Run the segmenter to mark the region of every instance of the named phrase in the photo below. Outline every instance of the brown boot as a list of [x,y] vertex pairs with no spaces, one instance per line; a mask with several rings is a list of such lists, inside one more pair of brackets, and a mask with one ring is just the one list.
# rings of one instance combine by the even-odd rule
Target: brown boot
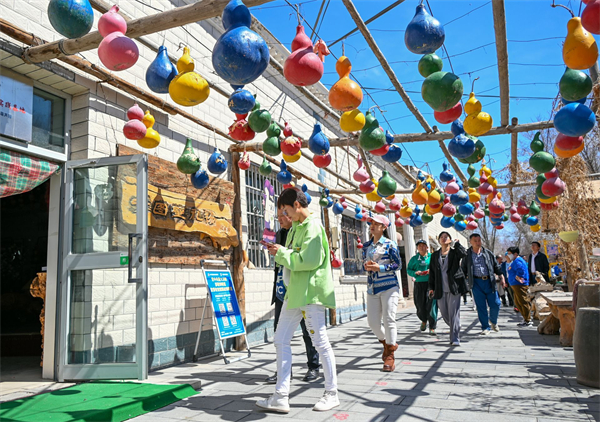
[[385,340],[378,340],[384,347],[382,354],[382,361],[386,362],[385,361],[387,354],[386,344]]
[[382,371],[385,372],[391,372],[395,370],[395,360],[394,353],[397,349],[398,348],[398,344],[390,345],[386,344],[385,346],[386,356],[383,367]]

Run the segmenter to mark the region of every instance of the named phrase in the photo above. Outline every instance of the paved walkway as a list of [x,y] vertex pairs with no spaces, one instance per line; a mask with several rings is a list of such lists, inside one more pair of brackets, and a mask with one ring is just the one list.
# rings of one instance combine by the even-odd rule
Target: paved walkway
[[575,368],[572,349],[559,346],[557,336],[540,336],[534,327],[516,329],[517,315],[509,308],[502,308],[499,322],[502,332],[480,337],[476,314],[468,304],[462,310],[462,345],[456,349],[448,346],[448,327],[440,320],[437,338],[421,333],[413,309],[403,309],[398,313],[399,343],[396,372],[381,373],[381,347],[370,331],[364,318],[329,329],[329,335],[336,355],[341,406],[329,412],[313,412],[311,407],[323,393],[322,378],[310,384],[300,381],[305,372],[304,349],[301,336],[293,340],[294,362],[290,413],[286,415],[271,414],[258,410],[254,404],[257,399],[266,397],[274,391],[274,385],[264,385],[264,378],[274,372],[275,350],[272,344],[252,348],[252,358],[226,365],[219,358],[196,364],[187,364],[152,373],[150,382],[163,382],[174,378],[180,382],[202,380],[202,393],[132,420],[136,422],[159,422],[183,420],[200,421],[318,421],[450,421],[466,422],[492,421],[521,422],[600,421],[600,390],[586,388],[575,381]]

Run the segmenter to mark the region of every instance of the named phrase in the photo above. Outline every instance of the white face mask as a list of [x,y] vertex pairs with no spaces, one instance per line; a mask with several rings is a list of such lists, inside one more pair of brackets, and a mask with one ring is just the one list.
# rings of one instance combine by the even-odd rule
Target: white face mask
[[507,254],[507,256],[510,260],[511,262],[513,259],[514,255],[512,254]]

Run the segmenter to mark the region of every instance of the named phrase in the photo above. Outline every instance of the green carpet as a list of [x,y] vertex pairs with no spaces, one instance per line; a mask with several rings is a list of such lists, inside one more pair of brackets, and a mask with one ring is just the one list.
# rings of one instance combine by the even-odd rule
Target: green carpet
[[126,382],[100,381],[82,384],[31,397],[0,403],[0,420],[8,422],[72,422],[79,421],[86,422],[90,421],[99,422],[120,422],[155,410],[198,393],[189,384],[169,385],[162,385]]

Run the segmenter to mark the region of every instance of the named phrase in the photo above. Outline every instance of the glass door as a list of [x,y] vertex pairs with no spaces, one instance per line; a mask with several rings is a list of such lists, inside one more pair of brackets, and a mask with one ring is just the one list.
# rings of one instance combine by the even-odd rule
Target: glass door
[[63,261],[61,284],[59,349],[58,358],[58,380],[121,379],[147,379],[147,159],[145,155],[135,155],[71,161],[66,163],[64,176]]

